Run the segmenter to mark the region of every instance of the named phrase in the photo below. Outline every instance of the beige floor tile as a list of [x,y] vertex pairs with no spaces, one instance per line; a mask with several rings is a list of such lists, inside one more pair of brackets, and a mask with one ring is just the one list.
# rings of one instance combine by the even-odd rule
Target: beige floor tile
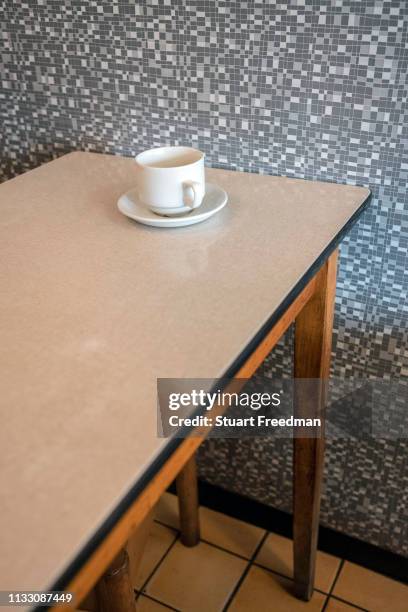
[[[205,507],[200,507],[200,518],[201,538],[209,542],[222,547],[230,551],[248,558],[252,555],[265,532],[261,529],[248,523],[232,518],[224,514],[216,512]],[[155,519],[165,524],[177,529],[179,528],[178,505],[177,496],[167,493],[165,493],[160,500],[155,511]]]
[[325,612],[359,612],[360,609],[353,606],[344,602],[337,600],[331,597],[325,610]]
[[[153,523],[143,553],[139,567],[137,572],[131,571],[131,578],[134,588],[140,589],[146,580],[177,537],[177,531],[157,523]],[[134,551],[132,549],[132,540],[130,540],[127,547],[130,559],[130,566],[132,571],[132,555]]]
[[167,604],[186,612],[216,612],[222,609],[246,567],[245,561],[202,542],[197,546],[190,548],[183,546],[180,542],[176,542],[146,587],[146,593]]
[[[270,534],[267,538],[260,550],[256,558],[255,562],[276,572],[289,577],[293,577],[292,540],[276,534]],[[315,587],[325,592],[329,592],[334,580],[340,564],[341,560],[318,550],[316,565]]]
[[179,530],[179,524],[178,501],[176,496],[172,494],[165,492],[161,497],[155,508],[154,518],[164,524]]
[[373,612],[407,612],[408,608],[408,586],[354,564],[346,562],[343,567],[332,594]]
[[[172,609],[162,604],[142,595],[140,595],[137,600],[136,607],[136,612],[168,612]],[[85,608],[83,609],[78,609],[74,612],[89,612]],[[96,608],[91,608],[94,610]]]
[[200,516],[201,538],[219,546],[250,559],[266,531],[247,523],[201,506],[200,511]]
[[227,612],[265,612],[269,611],[278,612],[320,612],[322,609],[326,600],[326,596],[320,593],[315,591],[311,600],[307,603],[295,598],[291,591],[292,583],[289,579],[283,578],[259,567],[253,566],[250,570],[229,608]]
[[147,597],[141,596],[137,600],[137,612],[169,612],[170,608],[166,606],[152,600]]

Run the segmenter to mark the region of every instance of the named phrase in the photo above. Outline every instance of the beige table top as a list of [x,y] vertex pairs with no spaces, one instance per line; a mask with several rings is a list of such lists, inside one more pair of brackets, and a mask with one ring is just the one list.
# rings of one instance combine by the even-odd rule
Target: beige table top
[[229,194],[229,205],[214,218],[196,226],[168,230],[142,226],[121,215],[116,207],[117,198],[135,183],[134,165],[131,159],[75,152],[0,185],[0,361],[1,444],[0,589],[43,589],[52,585],[169,441],[156,437],[156,377],[219,377],[229,368],[287,296],[345,226],[370,194],[365,188],[208,169],[207,178],[221,185]]

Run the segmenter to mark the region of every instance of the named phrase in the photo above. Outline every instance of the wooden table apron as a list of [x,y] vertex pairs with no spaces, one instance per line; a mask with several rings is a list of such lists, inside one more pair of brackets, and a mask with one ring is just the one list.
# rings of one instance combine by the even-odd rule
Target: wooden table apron
[[[81,601],[89,592],[123,548],[131,535],[141,524],[177,475],[178,493],[186,522],[182,530],[187,546],[196,543],[198,523],[198,505],[196,495],[195,452],[208,433],[203,427],[200,436],[194,435],[183,440],[116,523],[66,587],[67,591],[73,592],[77,602]],[[324,261],[306,285],[235,374],[235,378],[248,378],[253,375],[291,324],[295,321],[295,378],[327,378],[329,374],[333,315],[336,284],[337,248]],[[302,599],[309,600],[313,591],[320,503],[320,488],[323,468],[324,448],[324,438],[294,438],[294,457],[293,476],[294,498],[293,516],[294,536],[294,573],[295,593]],[[324,400],[323,396],[317,401],[303,398],[302,405],[296,406],[296,414],[312,418],[319,411]],[[59,606],[56,610],[72,608]]]

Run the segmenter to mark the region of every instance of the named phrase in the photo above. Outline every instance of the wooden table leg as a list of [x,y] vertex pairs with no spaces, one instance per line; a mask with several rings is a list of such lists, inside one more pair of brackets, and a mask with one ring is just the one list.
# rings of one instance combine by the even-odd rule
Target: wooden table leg
[[136,612],[135,595],[131,582],[129,571],[129,558],[126,550],[123,548],[113,561],[105,573],[96,586],[96,592],[99,612]]
[[199,516],[199,511],[198,490],[196,460],[195,455],[193,455],[184,466],[178,475],[176,480],[177,492],[179,504],[180,525],[181,535],[181,542],[186,546],[191,547],[197,545],[200,539]]
[[324,416],[320,411],[324,407],[326,387],[325,380],[329,377],[335,292],[336,286],[337,251],[335,251],[316,275],[317,284],[315,293],[297,317],[295,324],[295,378],[320,379],[321,383],[306,383],[295,392],[295,416],[306,418],[323,418],[321,436],[317,438],[298,438],[294,440],[294,523],[293,527],[294,549],[294,570],[295,592],[298,597],[307,601],[311,598],[314,586],[315,563],[319,524],[320,494],[324,460]]

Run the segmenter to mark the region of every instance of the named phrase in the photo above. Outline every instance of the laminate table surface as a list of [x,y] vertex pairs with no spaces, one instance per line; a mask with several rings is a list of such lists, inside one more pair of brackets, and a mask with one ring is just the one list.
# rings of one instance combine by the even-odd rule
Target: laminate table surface
[[219,377],[231,370],[273,315],[290,302],[325,253],[337,244],[346,229],[357,218],[370,194],[366,188],[213,169],[207,169],[207,179],[223,187],[229,195],[228,205],[216,216],[198,225],[170,230],[143,226],[121,215],[116,206],[118,197],[135,185],[135,167],[132,159],[76,151],[0,185],[0,354],[1,454],[0,589],[50,589],[128,492],[165,450],[170,441],[157,437],[156,408],[156,377]]

